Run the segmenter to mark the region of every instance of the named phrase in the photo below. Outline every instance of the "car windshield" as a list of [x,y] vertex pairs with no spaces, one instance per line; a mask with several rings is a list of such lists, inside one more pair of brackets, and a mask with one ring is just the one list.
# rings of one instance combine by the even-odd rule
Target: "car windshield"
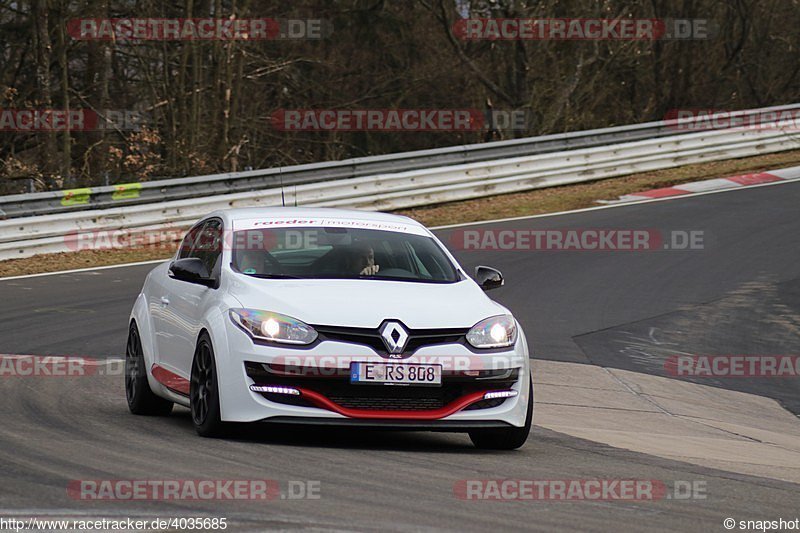
[[288,227],[280,228],[242,230],[234,232],[232,268],[238,272],[255,277],[274,278],[388,279],[393,280],[438,283],[452,283],[460,280],[457,270],[437,243],[430,237],[409,233],[392,231],[330,227]]

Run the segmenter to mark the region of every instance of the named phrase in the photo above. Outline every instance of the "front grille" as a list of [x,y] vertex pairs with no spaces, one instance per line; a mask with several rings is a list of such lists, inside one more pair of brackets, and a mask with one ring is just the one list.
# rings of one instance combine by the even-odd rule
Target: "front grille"
[[353,385],[346,381],[340,380],[330,380],[331,382],[318,385],[315,390],[341,406],[356,409],[387,410],[431,410],[441,408],[463,395],[476,390],[471,387],[465,388],[463,384],[444,382],[441,387],[419,387],[388,385]]
[[[368,346],[381,355],[386,355],[388,352],[378,329],[368,328],[358,328],[316,325],[311,326],[318,332],[321,341],[329,340]],[[414,354],[418,349],[427,346],[450,344],[457,344],[465,342],[465,338],[468,328],[440,329],[420,329],[414,330],[406,328],[409,336],[403,355],[407,357]]]
[[342,407],[353,409],[370,410],[387,410],[400,411],[433,410],[438,409],[446,405],[440,399],[432,398],[421,398],[415,399],[393,398],[359,397],[340,397],[334,396],[329,398]]
[[[439,409],[465,395],[480,391],[509,389],[516,383],[519,374],[517,370],[501,379],[485,379],[479,380],[461,375],[444,375],[441,387],[351,384],[347,376],[320,377],[316,376],[283,376],[270,373],[268,365],[257,363],[245,362],[247,374],[257,383],[300,388],[313,391],[322,395],[344,408],[370,410],[394,410],[399,411]],[[277,403],[300,406],[315,406],[300,396],[269,393],[261,393],[264,398]],[[506,399],[493,399],[478,401],[473,409],[494,407],[501,404]]]

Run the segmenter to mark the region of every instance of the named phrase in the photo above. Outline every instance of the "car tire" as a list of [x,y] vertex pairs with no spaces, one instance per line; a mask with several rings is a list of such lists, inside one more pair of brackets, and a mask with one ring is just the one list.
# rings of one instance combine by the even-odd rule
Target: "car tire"
[[470,431],[469,434],[471,440],[475,447],[479,449],[496,450],[513,450],[519,448],[524,445],[529,435],[531,429],[533,414],[533,390],[532,383],[529,387],[529,395],[525,425],[522,427],[514,427],[494,429],[482,429]]
[[219,389],[214,352],[210,338],[204,333],[199,337],[192,366],[190,384],[190,405],[192,421],[198,435],[211,438],[223,436],[225,432],[225,425],[221,420],[219,398]]
[[173,402],[155,395],[150,388],[141,340],[136,323],[131,323],[127,342],[125,364],[125,384],[127,401],[130,412],[136,415],[155,416],[165,416],[170,414],[173,408]]

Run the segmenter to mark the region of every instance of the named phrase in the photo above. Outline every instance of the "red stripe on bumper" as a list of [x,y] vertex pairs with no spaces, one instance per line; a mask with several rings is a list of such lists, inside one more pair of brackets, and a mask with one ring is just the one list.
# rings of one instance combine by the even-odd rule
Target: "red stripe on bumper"
[[151,367],[151,372],[154,378],[160,383],[169,389],[180,394],[187,396],[189,395],[190,387],[190,381],[156,364]]
[[435,420],[451,415],[478,401],[482,400],[484,395],[488,391],[476,392],[462,397],[441,408],[432,410],[401,411],[391,410],[374,410],[352,409],[343,407],[314,391],[300,388],[301,396],[309,400],[318,407],[338,413],[351,418],[372,419],[394,419]]

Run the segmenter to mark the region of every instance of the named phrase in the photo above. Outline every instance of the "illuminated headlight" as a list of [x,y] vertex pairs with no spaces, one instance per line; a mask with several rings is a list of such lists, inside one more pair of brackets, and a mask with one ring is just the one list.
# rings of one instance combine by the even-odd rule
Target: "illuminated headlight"
[[310,326],[294,318],[272,312],[249,309],[230,309],[230,318],[254,339],[269,341],[288,344],[305,345],[312,343],[318,336],[317,332]]
[[511,346],[516,343],[517,334],[517,330],[514,318],[510,315],[498,315],[500,316],[491,317],[480,322],[471,328],[466,337],[469,344],[476,348],[498,348]]

